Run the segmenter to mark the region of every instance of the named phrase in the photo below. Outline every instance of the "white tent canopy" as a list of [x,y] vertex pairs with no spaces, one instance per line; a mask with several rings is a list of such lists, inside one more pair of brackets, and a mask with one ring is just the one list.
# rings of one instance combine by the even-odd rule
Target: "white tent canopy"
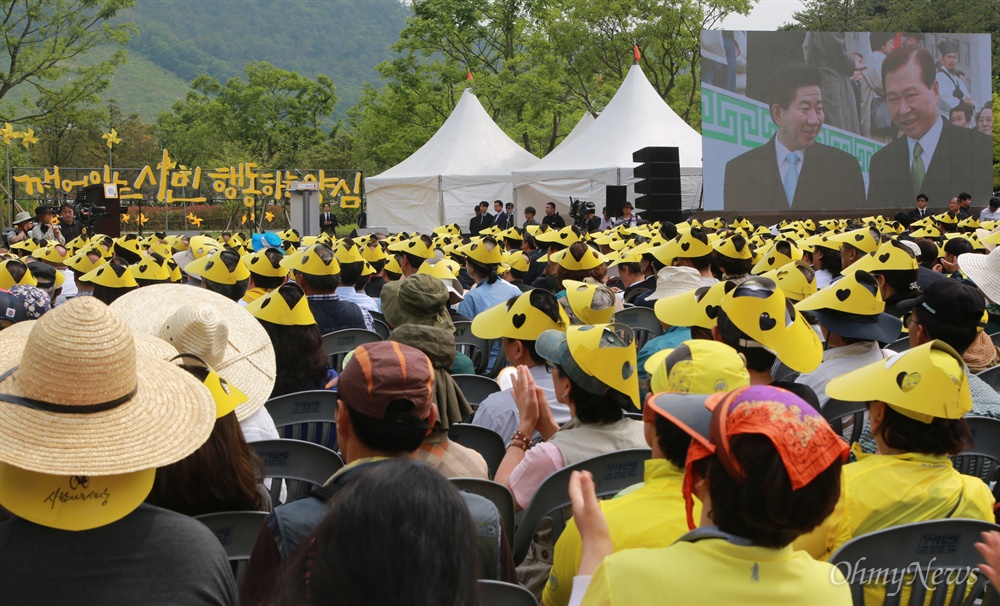
[[566,141],[532,166],[514,170],[513,179],[518,210],[530,205],[539,208],[550,200],[565,212],[569,208],[569,196],[595,202],[598,210],[604,205],[607,185],[629,185],[628,200],[635,200],[633,170],[638,164],[632,161],[632,152],[648,146],[679,147],[683,208],[696,208],[699,201],[702,177],[702,155],[701,136],[666,104],[652,86],[638,65],[633,65],[618,91],[597,119],[571,140]]
[[482,200],[513,200],[511,172],[534,164],[539,160],[509,138],[491,119],[471,90],[466,89],[451,115],[429,141],[401,163],[378,175],[365,179],[369,225],[386,228],[393,231],[416,230],[427,233],[437,226],[448,223],[458,223],[465,229],[473,214],[472,206]]

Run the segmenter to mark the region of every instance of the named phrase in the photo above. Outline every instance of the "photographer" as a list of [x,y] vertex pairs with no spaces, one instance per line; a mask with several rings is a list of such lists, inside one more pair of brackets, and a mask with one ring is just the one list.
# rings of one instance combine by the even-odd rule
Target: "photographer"
[[601,222],[599,218],[595,216],[596,212],[595,204],[592,202],[571,199],[570,215],[574,222],[574,225],[582,231],[590,233],[598,231]]
[[58,241],[59,244],[65,245],[66,241],[62,233],[61,228],[57,225],[52,225],[52,220],[54,214],[52,208],[44,206],[38,206],[35,211],[36,214],[35,219],[36,223],[29,233],[30,238],[46,241]]
[[62,236],[67,242],[72,240],[81,235],[84,226],[79,222],[75,221],[75,211],[73,203],[69,202],[63,202],[60,207],[59,216],[59,226]]
[[647,223],[638,214],[633,212],[633,205],[629,202],[626,201],[622,207],[622,216],[613,220],[614,226],[619,226],[623,225],[627,227],[644,224]]
[[16,214],[12,223],[17,232],[7,238],[7,246],[16,243],[21,242],[29,238],[32,227],[32,219],[29,213],[23,211]]

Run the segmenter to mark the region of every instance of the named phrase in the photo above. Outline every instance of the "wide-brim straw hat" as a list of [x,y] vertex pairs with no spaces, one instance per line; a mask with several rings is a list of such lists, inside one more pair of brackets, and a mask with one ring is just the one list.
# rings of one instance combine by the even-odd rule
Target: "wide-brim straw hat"
[[268,335],[257,319],[236,302],[209,290],[181,284],[157,284],[134,290],[116,300],[111,307],[132,330],[164,338],[180,352],[198,355],[227,381],[247,395],[248,400],[236,408],[237,417],[241,421],[256,413],[270,397],[276,377],[276,366],[274,350]]
[[24,470],[56,475],[101,476],[129,473],[168,465],[187,457],[207,440],[215,424],[215,404],[209,391],[193,376],[163,360],[137,353],[132,331],[102,303],[90,296],[72,299],[34,322],[26,339],[19,333],[0,332],[0,441],[0,461]]
[[960,269],[971,278],[983,293],[994,303],[1000,303],[1000,247],[997,247],[987,255],[976,253],[965,253],[958,256],[958,264]]

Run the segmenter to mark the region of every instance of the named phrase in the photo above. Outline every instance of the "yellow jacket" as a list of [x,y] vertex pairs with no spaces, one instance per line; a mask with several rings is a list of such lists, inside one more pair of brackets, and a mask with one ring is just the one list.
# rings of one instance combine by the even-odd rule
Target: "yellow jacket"
[[[600,503],[609,528],[615,551],[643,547],[666,547],[689,531],[682,491],[684,471],[665,459],[650,459],[645,462],[643,487],[622,496]],[[548,606],[567,606],[571,595],[573,579],[577,572],[582,554],[581,538],[575,522],[571,520],[557,541],[554,552],[553,566],[543,594],[543,605]],[[695,501],[694,520],[700,518],[700,503]]]
[[986,484],[980,479],[958,473],[947,456],[910,453],[895,455],[863,454],[855,443],[854,451],[859,461],[844,466],[840,499],[834,511],[820,527],[795,542],[796,548],[805,550],[818,559],[828,560],[841,545],[855,537],[894,526],[923,521],[947,518],[965,518],[993,521],[994,498]]

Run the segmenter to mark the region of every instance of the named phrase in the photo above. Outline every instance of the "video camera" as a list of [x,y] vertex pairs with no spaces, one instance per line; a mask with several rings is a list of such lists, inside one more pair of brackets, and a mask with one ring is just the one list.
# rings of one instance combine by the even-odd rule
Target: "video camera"
[[73,207],[76,220],[80,222],[83,228],[92,229],[95,223],[108,216],[107,208],[88,201],[84,191],[81,190],[77,192]]
[[574,219],[574,221],[586,221],[588,213],[596,213],[596,207],[594,202],[575,199],[570,198],[570,217]]

